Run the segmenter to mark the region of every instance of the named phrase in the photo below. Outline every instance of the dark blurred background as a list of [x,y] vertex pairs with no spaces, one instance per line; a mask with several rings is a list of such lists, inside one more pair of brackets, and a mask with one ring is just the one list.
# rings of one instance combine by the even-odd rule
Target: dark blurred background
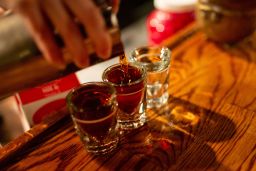
[[140,18],[144,17],[150,13],[153,9],[153,0],[120,0],[120,6],[118,16],[119,24],[121,29],[128,26],[133,23],[140,19]]
[[148,43],[148,37],[146,25],[146,21],[147,17],[154,8],[153,5],[153,0],[120,0],[120,3],[118,15],[119,25],[121,29],[121,34],[122,40],[125,50],[126,55],[130,55],[129,54],[134,48],[147,45]]

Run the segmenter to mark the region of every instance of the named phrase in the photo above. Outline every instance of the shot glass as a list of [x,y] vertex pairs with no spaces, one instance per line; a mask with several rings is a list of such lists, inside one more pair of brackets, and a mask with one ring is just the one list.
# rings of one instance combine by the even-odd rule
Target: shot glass
[[107,83],[101,82],[89,82],[82,85],[70,91],[66,99],[68,108],[72,118],[76,131],[85,147],[88,152],[98,155],[105,154],[109,153],[115,149],[117,145],[119,140],[117,130],[117,117],[116,119],[117,111],[116,92],[114,87]]
[[146,96],[145,98],[146,92],[146,71],[144,68],[137,65],[126,65],[116,64],[107,68],[103,73],[102,77],[103,81],[110,83],[111,85],[115,87],[117,93],[118,111],[117,119],[119,127],[123,130],[130,130],[138,128],[142,126],[146,121]]
[[128,62],[132,64],[135,64],[140,65],[145,67],[147,71],[147,93],[146,97],[147,101],[147,108],[157,108],[162,106],[167,103],[169,96],[168,91],[169,77],[170,57],[171,53],[169,49],[165,47],[141,47],[132,51],[131,55],[128,58]]

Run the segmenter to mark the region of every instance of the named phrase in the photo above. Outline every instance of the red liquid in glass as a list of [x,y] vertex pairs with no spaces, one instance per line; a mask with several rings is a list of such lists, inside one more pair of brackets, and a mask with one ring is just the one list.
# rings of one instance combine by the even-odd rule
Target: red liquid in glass
[[101,140],[105,138],[108,134],[110,128],[117,123],[116,122],[116,116],[115,114],[116,110],[116,106],[111,103],[109,103],[109,99],[112,95],[107,91],[105,87],[92,86],[88,87],[88,85],[86,88],[78,90],[77,94],[73,96],[72,103],[80,110],[78,111],[73,112],[74,117],[76,118],[76,122],[80,130],[83,134],[87,134],[87,133],[91,136],[93,136],[99,140]]
[[108,81],[118,85],[120,86],[115,86],[117,92],[117,96],[118,106],[120,109],[126,113],[130,114],[134,112],[142,100],[144,96],[144,83],[145,85],[144,79],[142,79],[143,74],[141,70],[133,66],[129,65],[122,67],[119,65],[111,69],[106,75],[106,77]]

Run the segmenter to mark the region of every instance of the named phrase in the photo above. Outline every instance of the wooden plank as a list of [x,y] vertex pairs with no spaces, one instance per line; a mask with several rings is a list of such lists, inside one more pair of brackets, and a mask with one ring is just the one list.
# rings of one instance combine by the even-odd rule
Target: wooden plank
[[52,136],[56,135],[55,134],[55,132],[53,132],[54,127],[63,127],[65,122],[70,120],[66,107],[64,107],[64,108],[57,112],[48,115],[41,123],[36,125],[26,132],[17,138],[6,145],[2,148],[0,150],[0,163],[3,163],[9,160],[13,157],[14,157],[21,152],[21,151],[31,147],[30,145],[35,141],[42,141],[45,137],[50,135],[46,135],[45,136],[46,132]]
[[[231,46],[223,45],[212,42],[208,40],[203,33],[200,32],[173,50],[171,69],[170,92],[174,96],[190,101],[207,108],[212,108],[213,110],[218,106],[221,101],[254,111],[256,111],[256,85],[256,55],[255,46],[252,42],[255,36],[250,39],[247,39],[235,45]],[[212,100],[219,101],[213,104]]]
[[[184,170],[193,169],[198,170],[206,168],[211,169],[219,169],[236,170],[241,167],[252,168],[254,159],[255,149],[254,134],[256,121],[255,113],[243,109],[233,105],[224,104],[215,112],[199,107],[193,104],[176,98],[172,98],[167,106],[157,111],[149,111],[150,120],[147,125],[123,138],[119,147],[115,153],[109,156],[103,157],[98,157],[90,155],[85,151],[77,135],[72,127],[68,127],[46,141],[36,146],[32,150],[25,152],[19,158],[14,158],[8,162],[6,166],[11,170],[40,170],[49,169],[54,170],[54,168],[71,170],[76,169],[89,170],[112,170],[116,169],[147,170],[153,169],[164,170],[168,169],[175,170]],[[185,122],[181,116],[174,118],[175,115],[180,115],[193,117],[192,122]],[[233,117],[225,117],[231,113]],[[242,117],[236,117],[237,113]],[[231,165],[233,161],[237,165]],[[171,111],[174,116],[169,115]],[[237,156],[238,152],[241,155]]]
[[[67,116],[67,112],[65,108],[64,108],[58,113],[54,113],[46,120],[42,123],[39,124],[35,126],[30,130],[5,146],[5,148],[0,149],[0,161],[4,161],[4,160],[8,159],[20,150],[26,146],[26,142],[27,143],[33,140],[33,139],[40,138],[41,133],[42,133],[46,130],[51,128],[55,124]],[[174,47],[176,45],[184,40],[195,32],[194,24],[193,24],[173,38],[173,39],[169,40],[169,45]],[[114,51],[113,50],[113,55],[119,55],[123,50],[123,46],[120,42],[120,38],[119,36],[120,32],[115,31],[115,36],[113,36],[114,44],[116,45]]]
[[61,128],[60,131],[42,141],[38,139],[30,149],[26,148],[19,154],[3,163],[1,168],[9,170],[81,170],[255,170],[256,140],[256,101],[256,93],[255,89],[256,81],[255,73],[256,69],[256,56],[254,36],[233,46],[222,45],[209,41],[201,31],[195,31],[192,35],[187,37],[181,34],[181,38],[173,37],[177,40],[183,40],[177,45],[171,41],[169,45],[172,51],[170,86],[168,90],[171,96],[167,105],[159,109],[148,110],[147,114],[149,119],[146,125],[135,131],[129,133],[123,137],[117,150],[108,156],[99,157],[88,154],[83,147],[71,124]]

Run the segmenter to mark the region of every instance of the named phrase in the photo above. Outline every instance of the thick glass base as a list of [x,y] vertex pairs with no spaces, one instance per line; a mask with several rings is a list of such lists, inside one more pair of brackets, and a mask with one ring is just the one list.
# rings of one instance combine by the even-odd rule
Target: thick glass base
[[143,114],[139,115],[139,117],[131,119],[132,118],[123,119],[122,117],[122,120],[119,120],[118,118],[118,125],[121,130],[129,130],[136,129],[144,125],[146,121],[146,115],[145,113],[141,113]]
[[119,139],[117,136],[115,139],[107,143],[103,144],[95,145],[96,144],[92,145],[85,145],[86,150],[90,153],[94,154],[95,155],[102,155],[109,154],[115,150],[118,144],[119,140]]
[[169,95],[167,91],[166,93],[165,93],[159,98],[148,98],[147,101],[147,108],[151,109],[152,108],[157,108],[161,107],[167,103],[168,101]]

